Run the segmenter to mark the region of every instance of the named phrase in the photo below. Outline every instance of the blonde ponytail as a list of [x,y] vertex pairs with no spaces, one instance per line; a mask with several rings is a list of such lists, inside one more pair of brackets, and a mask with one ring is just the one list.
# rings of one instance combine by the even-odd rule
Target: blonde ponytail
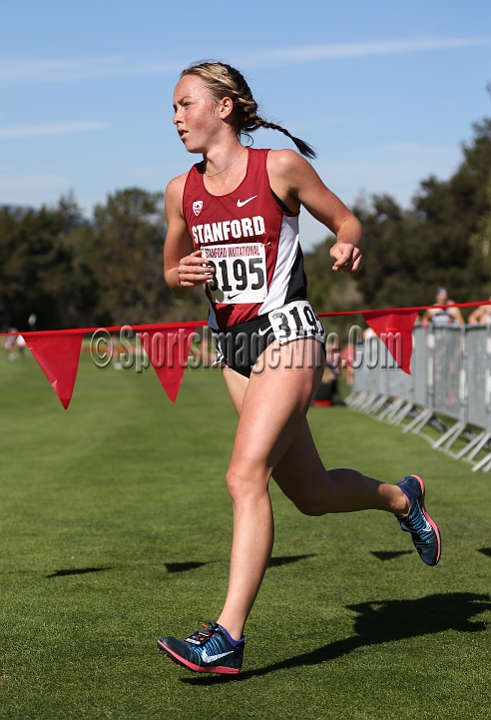
[[277,124],[265,120],[257,114],[258,106],[244,77],[238,70],[227,64],[213,61],[192,64],[181,73],[181,78],[187,75],[194,75],[200,77],[205,83],[216,100],[219,101],[225,97],[231,97],[236,112],[237,128],[238,133],[247,135],[261,127],[276,130],[284,134],[290,138],[301,154],[310,159],[316,158],[316,152],[308,143],[292,135],[288,130]]

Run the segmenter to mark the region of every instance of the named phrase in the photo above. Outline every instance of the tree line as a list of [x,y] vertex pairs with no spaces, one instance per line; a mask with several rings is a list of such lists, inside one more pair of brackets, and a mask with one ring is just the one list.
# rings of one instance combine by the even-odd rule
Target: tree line
[[[13,326],[26,331],[29,316],[36,314],[36,329],[104,326],[206,318],[206,303],[201,289],[185,301],[173,296],[162,279],[162,251],[166,234],[162,193],[151,193],[136,187],[117,191],[96,207],[91,218],[84,217],[73,196],[61,198],[56,207],[26,208],[0,206],[0,327],[4,330]],[[406,306],[432,304],[437,286],[447,287],[453,301],[460,302],[487,299],[491,294],[491,117],[473,124],[474,134],[471,143],[462,145],[462,160],[456,172],[446,181],[433,176],[421,181],[410,207],[405,210],[388,194],[360,198],[352,209],[366,230],[366,252],[363,270],[354,277],[332,273],[329,250],[334,240],[332,234],[305,255],[305,266],[309,282],[309,298],[318,312],[363,308]],[[340,320],[335,326],[342,330],[343,324]]]
[[473,124],[474,134],[471,142],[462,146],[462,162],[449,180],[439,180],[433,176],[421,181],[409,209],[404,209],[388,194],[360,198],[352,209],[363,225],[366,237],[364,267],[356,277],[343,276],[327,272],[330,265],[329,251],[333,238],[328,238],[306,256],[310,298],[318,311],[333,311],[342,309],[375,308],[428,305],[434,302],[437,288],[442,286],[448,289],[450,298],[456,302],[467,302],[488,299],[491,294],[491,117]]
[[14,326],[21,330],[28,329],[28,317],[36,314],[36,329],[106,326],[154,322],[205,316],[204,301],[197,296],[186,306],[173,296],[163,280],[162,253],[166,232],[163,210],[163,195],[138,188],[128,188],[109,195],[105,204],[97,205],[90,219],[85,218],[73,197],[63,197],[55,208],[43,207],[39,210],[3,206],[0,210],[0,326],[5,328]]

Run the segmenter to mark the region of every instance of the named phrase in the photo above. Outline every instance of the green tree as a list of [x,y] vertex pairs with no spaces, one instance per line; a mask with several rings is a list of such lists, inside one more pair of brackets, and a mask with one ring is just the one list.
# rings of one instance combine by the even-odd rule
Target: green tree
[[150,193],[138,188],[128,188],[108,196],[106,204],[96,206],[94,213],[94,222],[90,228],[85,227],[71,238],[76,249],[77,269],[83,273],[87,267],[95,280],[96,296],[91,298],[95,323],[109,325],[158,322],[167,317],[172,306],[171,294],[164,282],[162,256],[166,230],[163,212],[163,196],[159,193]]
[[491,297],[491,179],[485,188],[489,210],[482,215],[479,220],[477,230],[470,238],[471,248],[471,257],[468,268],[469,278],[469,286],[478,286],[480,294],[478,299]]
[[370,202],[358,202],[353,210],[364,226],[367,238],[365,264],[356,282],[368,305],[381,307],[430,304],[434,299],[436,288],[441,285],[447,287],[452,298],[460,302],[480,299],[488,295],[491,281],[491,270],[487,257],[483,263],[483,244],[478,248],[483,219],[491,211],[491,198],[487,189],[491,180],[491,118],[474,125],[475,135],[471,144],[463,147],[463,161],[454,175],[448,181],[441,181],[432,176],[421,182],[410,209],[403,211],[389,195],[373,196]]
[[72,252],[67,239],[73,231],[85,223],[79,210],[72,198],[62,198],[57,207],[25,210],[5,206],[0,209],[0,310],[1,324],[4,328],[10,325],[26,330],[29,314],[35,313],[38,319],[37,323],[40,328],[54,328],[66,326],[69,321],[67,310],[73,284],[67,281],[71,275]]

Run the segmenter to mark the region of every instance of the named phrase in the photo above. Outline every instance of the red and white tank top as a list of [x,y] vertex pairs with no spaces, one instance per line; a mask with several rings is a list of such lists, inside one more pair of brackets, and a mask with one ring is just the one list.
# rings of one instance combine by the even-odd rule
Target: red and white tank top
[[299,242],[298,213],[291,213],[273,193],[270,187],[266,164],[269,149],[256,150],[248,148],[248,163],[245,177],[237,189],[222,197],[209,194],[204,185],[202,163],[197,164],[189,171],[183,194],[183,213],[196,250],[201,250],[203,257],[215,266],[215,279],[205,287],[210,305],[209,323],[212,328],[223,330],[265,314],[291,301],[306,298],[306,281]]

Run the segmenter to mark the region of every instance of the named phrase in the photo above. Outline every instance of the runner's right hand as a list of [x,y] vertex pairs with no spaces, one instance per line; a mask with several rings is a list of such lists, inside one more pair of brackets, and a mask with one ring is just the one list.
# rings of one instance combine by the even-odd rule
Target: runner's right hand
[[178,282],[183,287],[194,287],[205,284],[213,278],[215,273],[214,268],[206,263],[199,250],[181,259],[178,268]]

